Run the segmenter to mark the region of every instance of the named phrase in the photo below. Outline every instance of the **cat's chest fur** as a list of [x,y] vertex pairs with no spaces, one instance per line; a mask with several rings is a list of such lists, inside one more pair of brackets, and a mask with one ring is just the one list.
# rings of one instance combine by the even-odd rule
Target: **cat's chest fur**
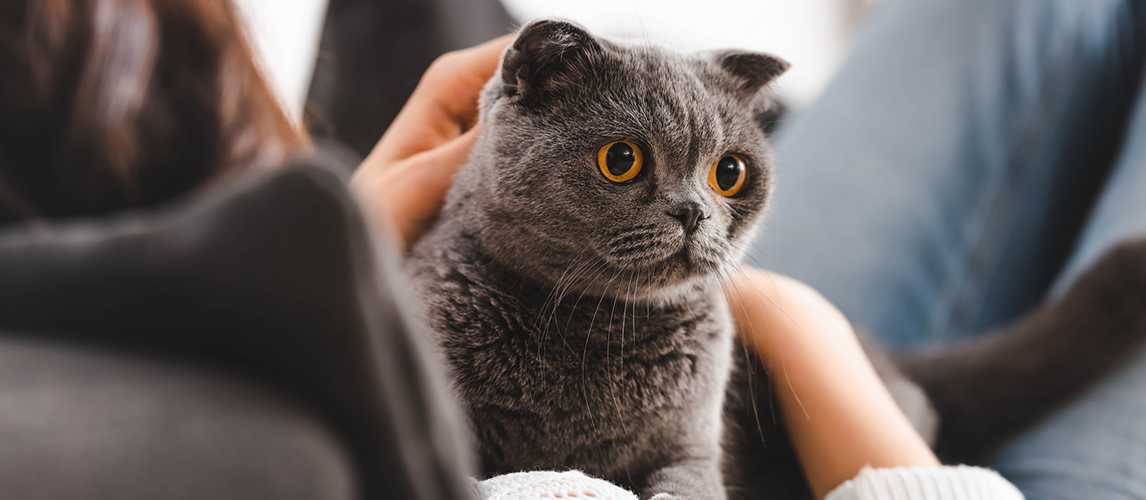
[[[679,300],[657,306],[625,299],[625,290],[637,287],[639,276],[616,276],[611,285],[621,298],[595,296],[542,285],[521,278],[481,255],[473,239],[461,231],[445,229],[419,248],[412,259],[414,278],[427,305],[426,316],[436,335],[477,438],[486,473],[504,473],[522,470],[575,468],[623,483],[640,483],[641,477],[668,462],[694,456],[719,454],[723,392],[727,380],[732,332],[727,307],[718,285],[698,285]],[[572,267],[569,271],[586,279],[593,269]]]

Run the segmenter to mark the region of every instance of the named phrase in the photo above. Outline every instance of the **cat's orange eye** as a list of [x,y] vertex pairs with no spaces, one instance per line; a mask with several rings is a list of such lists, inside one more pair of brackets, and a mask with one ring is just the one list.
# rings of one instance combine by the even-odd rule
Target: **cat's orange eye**
[[725,155],[717,160],[712,166],[709,175],[709,184],[717,193],[725,197],[735,196],[743,187],[748,175],[746,163],[743,159],[735,155]]
[[618,183],[626,182],[636,177],[641,171],[643,164],[643,155],[640,147],[630,141],[617,141],[601,147],[597,156],[600,170],[605,177],[611,181]]

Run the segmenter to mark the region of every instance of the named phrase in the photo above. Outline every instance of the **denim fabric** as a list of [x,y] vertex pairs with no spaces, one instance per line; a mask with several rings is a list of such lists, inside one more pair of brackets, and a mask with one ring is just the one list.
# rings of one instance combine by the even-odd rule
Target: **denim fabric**
[[[1026,492],[1028,499],[1096,499],[1125,500],[1146,498],[1146,352],[1141,352],[1130,365],[1117,372],[1089,393],[1018,438],[987,460],[989,464]],[[1127,136],[1128,140],[1088,220],[1071,259],[1056,281],[1052,294],[1062,294],[1073,279],[1101,256],[1104,250],[1124,238],[1146,235],[1146,99],[1139,99]]]
[[1119,370],[1085,395],[1012,441],[981,464],[996,470],[1020,489],[1029,500],[1146,500],[1146,352],[1142,352],[1130,365]]
[[[1100,257],[1103,251],[1119,241],[1128,237],[1146,235],[1146,98],[1138,98],[1131,123],[1126,135],[1127,141],[1087,221],[1071,258],[1057,280],[1051,292],[1055,295],[1062,293],[1074,278]],[[1146,96],[1146,91],[1140,91],[1140,96]]]
[[777,140],[778,179],[772,214],[748,261],[809,282],[837,304],[853,321],[894,345],[926,344],[972,335],[1012,319],[1039,303],[1066,258],[1117,151],[1141,72],[1140,17],[1131,5],[1121,1],[987,0],[906,0],[887,5],[823,95],[782,129]]
[[[1145,4],[1113,0],[901,0],[884,6],[824,94],[784,126],[777,137],[777,195],[764,231],[749,255],[749,263],[770,268],[810,283],[840,307],[857,326],[896,348],[934,345],[977,335],[1021,316],[1061,290],[1116,240],[1146,233],[1146,99],[1139,99],[1146,35]],[[1146,356],[1145,352],[1084,396],[1008,444],[982,464],[998,469],[1032,500],[1146,499]]]

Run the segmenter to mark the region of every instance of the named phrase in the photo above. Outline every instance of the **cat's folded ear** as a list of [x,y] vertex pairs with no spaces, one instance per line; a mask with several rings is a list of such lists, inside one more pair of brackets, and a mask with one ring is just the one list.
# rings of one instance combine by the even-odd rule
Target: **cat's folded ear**
[[502,60],[501,75],[505,91],[510,95],[528,96],[558,89],[566,85],[578,85],[579,76],[591,71],[591,62],[602,54],[602,48],[586,30],[570,22],[554,20],[539,20],[524,26],[511,47],[507,48]]
[[733,77],[733,92],[738,93],[745,101],[750,100],[766,85],[786,71],[790,65],[787,61],[769,54],[736,50],[727,50],[714,53],[715,61],[722,70]]

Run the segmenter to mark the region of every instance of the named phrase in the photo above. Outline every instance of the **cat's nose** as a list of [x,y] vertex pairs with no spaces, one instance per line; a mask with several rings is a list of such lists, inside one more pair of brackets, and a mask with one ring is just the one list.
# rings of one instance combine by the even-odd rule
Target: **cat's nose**
[[696,202],[687,202],[676,206],[667,211],[668,215],[672,216],[680,221],[686,234],[690,234],[694,232],[698,225],[699,221],[706,217],[701,208]]

